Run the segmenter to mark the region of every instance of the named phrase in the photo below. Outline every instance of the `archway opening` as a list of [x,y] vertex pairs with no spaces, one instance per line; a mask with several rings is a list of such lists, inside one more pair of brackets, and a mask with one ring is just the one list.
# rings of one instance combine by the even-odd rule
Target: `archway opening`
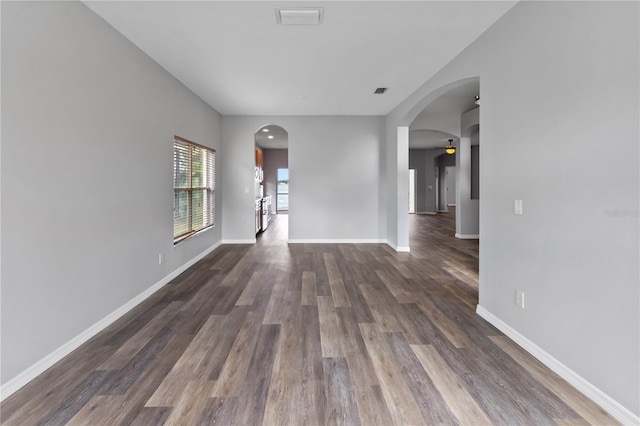
[[258,128],[254,135],[255,151],[255,182],[254,187],[256,215],[256,236],[269,233],[269,226],[276,220],[279,232],[285,232],[288,236],[288,219],[290,194],[289,187],[289,169],[288,148],[289,139],[288,132],[282,127],[275,124],[268,124]]
[[[398,231],[404,228],[401,221],[405,220],[411,225],[406,227],[409,234],[406,241],[412,244],[410,250],[420,256],[430,256],[433,250],[446,253],[454,246],[464,247],[470,251],[465,261],[453,257],[445,262],[447,269],[462,273],[471,287],[478,288],[479,243],[475,240],[457,244],[456,239],[479,239],[479,187],[478,183],[480,130],[479,125],[479,109],[480,83],[479,78],[470,78],[447,84],[432,92],[414,107],[398,129],[403,129],[408,135],[407,139],[401,140],[402,132],[398,131],[398,187],[406,180],[402,175],[413,168],[423,186],[417,189],[418,196],[422,195],[424,201],[417,206],[423,206],[425,216],[398,213]],[[455,146],[455,153],[449,154],[445,148],[448,144]],[[404,167],[402,158],[408,150],[408,167]],[[398,194],[398,206],[402,205],[402,189]],[[401,236],[399,231],[398,239],[401,246]],[[438,238],[430,238],[437,233]]]
[[[421,161],[424,172],[416,179],[423,187],[417,189],[418,198],[422,196],[423,200],[422,204],[424,213],[436,214],[456,205],[455,236],[461,238],[479,238],[478,199],[471,203],[466,199],[471,197],[471,174],[470,169],[471,133],[475,143],[474,154],[478,154],[479,136],[479,110],[480,82],[478,77],[459,80],[442,86],[426,96],[411,109],[403,121],[408,127],[408,141],[398,141],[398,155],[400,159],[405,155],[403,150],[408,149],[409,164],[412,169]],[[408,216],[399,211],[398,218],[398,230],[408,229],[403,222],[408,220]],[[408,172],[399,160],[398,167],[399,186],[406,180],[403,175]],[[453,155],[454,160],[445,153],[445,147],[450,144],[456,146],[456,151]],[[404,204],[402,189],[398,195],[398,205]],[[474,173],[479,167],[479,162],[475,162]],[[398,235],[399,245],[402,240],[402,235]],[[447,197],[447,189],[451,196]]]

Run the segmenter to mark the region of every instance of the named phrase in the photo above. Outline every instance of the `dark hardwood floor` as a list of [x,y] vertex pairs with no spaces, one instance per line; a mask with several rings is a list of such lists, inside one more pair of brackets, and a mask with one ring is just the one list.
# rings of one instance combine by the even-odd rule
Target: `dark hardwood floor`
[[611,417],[474,313],[478,296],[478,241],[454,239],[454,213],[432,216],[410,215],[412,253],[397,253],[383,244],[287,244],[287,216],[278,216],[256,245],[226,245],[217,249],[158,292],[6,400],[0,406],[3,424],[22,425],[157,425],[230,425],[234,424],[269,425],[375,425],[461,424],[546,425],[618,424]]

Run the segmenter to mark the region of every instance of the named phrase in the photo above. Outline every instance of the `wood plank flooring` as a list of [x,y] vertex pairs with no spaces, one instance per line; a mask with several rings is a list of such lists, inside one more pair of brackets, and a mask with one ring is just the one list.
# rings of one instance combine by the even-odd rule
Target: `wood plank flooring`
[[220,247],[154,295],[3,402],[0,408],[2,424],[11,425],[414,425],[618,424],[611,417],[474,313],[478,295],[478,242],[454,239],[454,213],[431,216],[410,215],[412,253],[397,253],[383,244],[287,244],[287,216],[278,216],[256,245],[227,245]]

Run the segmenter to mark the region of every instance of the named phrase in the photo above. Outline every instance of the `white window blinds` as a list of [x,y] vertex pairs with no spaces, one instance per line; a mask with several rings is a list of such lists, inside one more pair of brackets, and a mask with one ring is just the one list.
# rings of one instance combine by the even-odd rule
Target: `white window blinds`
[[214,225],[215,209],[215,150],[194,143],[178,136],[174,136],[174,243],[179,242],[199,231]]

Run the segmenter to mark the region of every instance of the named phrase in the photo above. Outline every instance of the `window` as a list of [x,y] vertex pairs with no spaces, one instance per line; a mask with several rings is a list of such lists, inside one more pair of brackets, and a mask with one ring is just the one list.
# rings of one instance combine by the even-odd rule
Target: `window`
[[284,211],[288,211],[289,203],[289,176],[288,169],[277,169],[277,175],[276,210],[277,212]]
[[175,244],[198,232],[214,225],[215,208],[215,150],[199,145],[178,136],[174,136],[174,244]]

